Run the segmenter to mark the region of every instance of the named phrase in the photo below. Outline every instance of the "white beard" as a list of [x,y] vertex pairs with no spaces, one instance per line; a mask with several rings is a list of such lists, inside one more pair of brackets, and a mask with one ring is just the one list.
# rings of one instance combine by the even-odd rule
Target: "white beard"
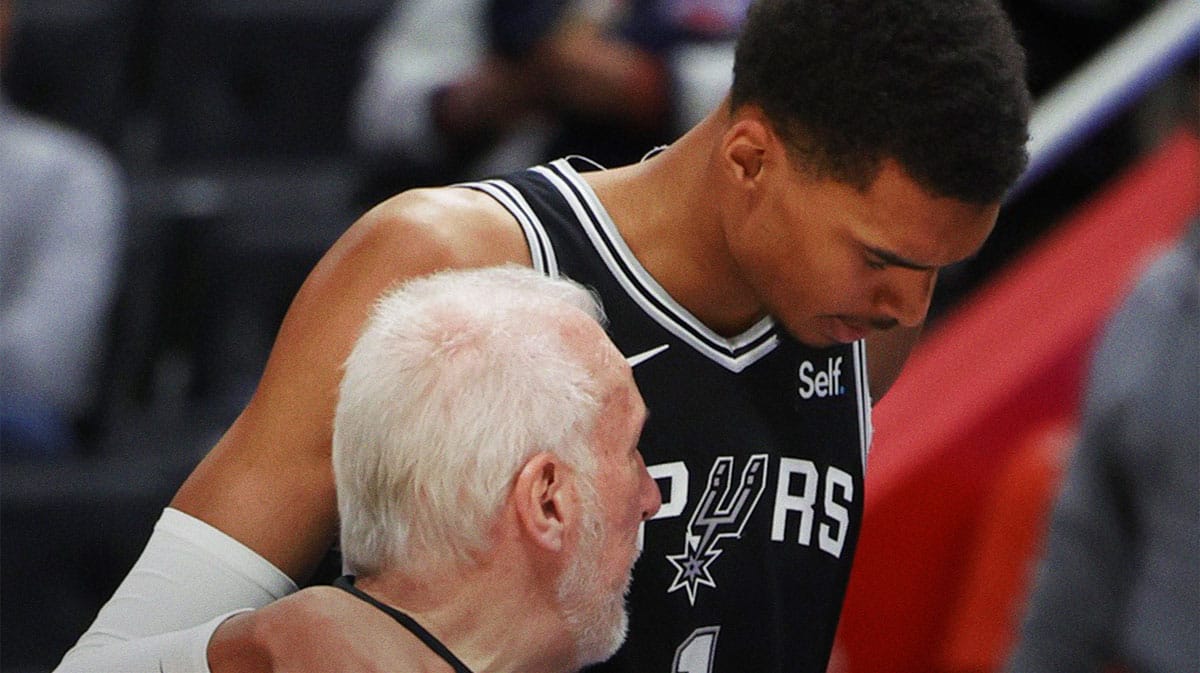
[[627,575],[623,591],[617,595],[608,587],[602,586],[598,552],[603,549],[608,541],[594,504],[586,501],[577,553],[559,579],[557,592],[560,604],[575,642],[578,665],[582,667],[607,660],[620,648],[626,638],[628,627],[626,601],[632,576]]

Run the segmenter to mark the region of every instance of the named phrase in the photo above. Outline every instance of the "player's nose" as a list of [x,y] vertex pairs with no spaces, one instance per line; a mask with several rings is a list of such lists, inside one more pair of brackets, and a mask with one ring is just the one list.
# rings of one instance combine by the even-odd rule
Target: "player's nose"
[[937,270],[917,270],[906,269],[898,270],[893,278],[877,290],[875,298],[876,310],[906,327],[917,327],[923,323],[929,308],[937,276]]

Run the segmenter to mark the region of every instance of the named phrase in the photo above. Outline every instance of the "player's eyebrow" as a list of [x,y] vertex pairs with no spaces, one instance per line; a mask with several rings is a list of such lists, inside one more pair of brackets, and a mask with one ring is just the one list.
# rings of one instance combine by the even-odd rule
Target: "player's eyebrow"
[[923,264],[910,260],[890,251],[870,246],[865,246],[867,251],[871,254],[877,257],[886,264],[916,271],[927,271],[936,270],[940,267]]

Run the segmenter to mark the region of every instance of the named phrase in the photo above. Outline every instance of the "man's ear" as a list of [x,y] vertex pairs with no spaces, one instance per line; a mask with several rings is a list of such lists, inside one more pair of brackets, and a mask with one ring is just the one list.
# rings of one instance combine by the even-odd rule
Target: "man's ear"
[[721,154],[726,166],[736,181],[750,188],[762,178],[764,166],[769,159],[768,154],[777,143],[775,135],[764,115],[756,108],[750,107],[735,114],[731,125],[722,139]]
[[530,458],[518,473],[513,491],[514,504],[519,521],[525,534],[536,544],[550,551],[559,552],[564,547],[567,527],[578,516],[576,490],[574,484],[575,473],[557,457],[549,453],[539,453]]

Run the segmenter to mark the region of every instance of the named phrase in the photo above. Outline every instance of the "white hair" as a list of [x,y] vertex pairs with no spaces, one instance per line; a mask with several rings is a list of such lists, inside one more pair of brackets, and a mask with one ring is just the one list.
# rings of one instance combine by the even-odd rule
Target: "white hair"
[[487,548],[489,530],[518,470],[530,456],[543,451],[555,453],[589,480],[596,466],[588,440],[600,409],[601,395],[578,347],[567,343],[562,326],[580,311],[603,325],[604,315],[594,295],[570,280],[550,278],[530,269],[508,266],[478,270],[448,271],[409,281],[380,298],[345,364],[334,423],[333,456],[344,564],[355,575],[375,575],[390,568],[418,574],[445,564],[468,561],[473,553]]

